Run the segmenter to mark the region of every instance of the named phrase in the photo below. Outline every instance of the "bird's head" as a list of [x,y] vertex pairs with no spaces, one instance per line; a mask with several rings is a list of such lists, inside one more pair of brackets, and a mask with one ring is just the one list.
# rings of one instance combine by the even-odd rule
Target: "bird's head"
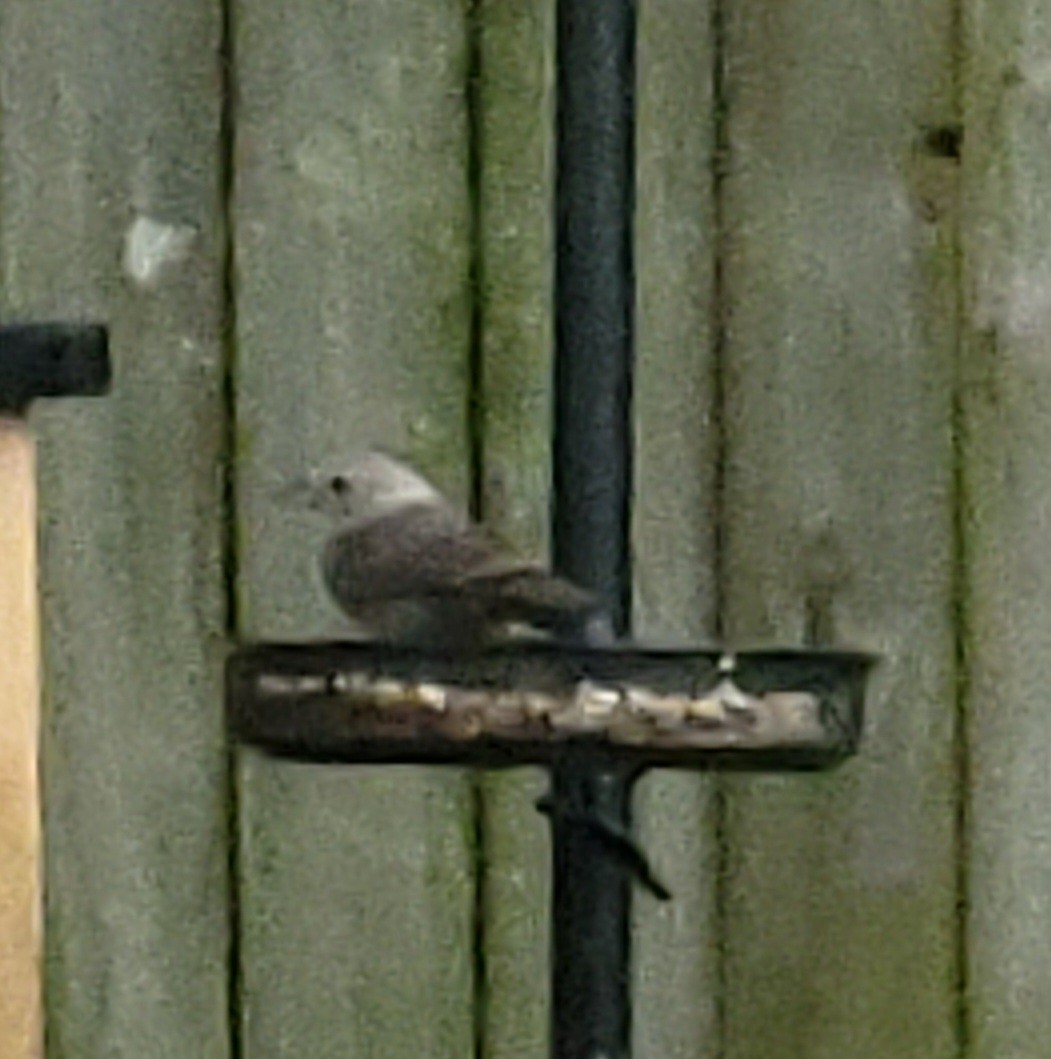
[[345,525],[351,525],[395,513],[413,505],[443,503],[442,497],[430,483],[406,464],[379,450],[369,450],[338,470],[327,469],[310,472],[305,485],[307,507]]

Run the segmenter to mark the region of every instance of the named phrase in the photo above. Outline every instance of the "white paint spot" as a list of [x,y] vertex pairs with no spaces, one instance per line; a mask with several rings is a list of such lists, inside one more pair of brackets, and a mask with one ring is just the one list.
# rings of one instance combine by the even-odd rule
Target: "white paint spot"
[[126,275],[139,286],[147,288],[155,286],[164,272],[169,268],[182,262],[187,256],[197,233],[194,227],[187,225],[173,225],[164,223],[147,216],[138,216],[125,233],[123,267]]

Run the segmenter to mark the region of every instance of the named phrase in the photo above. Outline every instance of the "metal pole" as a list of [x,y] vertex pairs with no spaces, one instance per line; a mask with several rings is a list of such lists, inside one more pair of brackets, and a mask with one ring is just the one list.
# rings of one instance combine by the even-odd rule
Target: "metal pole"
[[[633,346],[634,275],[633,270],[635,13],[633,0],[559,0],[557,19],[556,272],[555,309],[556,351],[553,553],[557,569],[605,598],[616,634],[627,633],[630,614],[631,389]],[[630,1052],[630,933],[631,877],[582,819],[594,814],[620,831],[629,831],[631,790],[635,774],[593,754],[572,754],[552,769],[553,894],[552,1055],[555,1059],[626,1059]]]
[[556,352],[554,466],[554,556],[556,565],[573,579],[599,592],[607,601],[617,632],[626,631],[631,607],[628,537],[631,465],[630,403],[633,350],[634,285],[632,238],[634,202],[634,0],[559,0],[557,27],[556,264],[555,316]]
[[581,819],[593,813],[622,828],[629,827],[632,775],[619,766],[590,757],[558,764],[552,769],[552,791],[553,881],[552,1056],[557,1059],[625,1059],[630,1053],[631,1010],[630,1003],[630,945],[631,875],[610,854],[610,850]]

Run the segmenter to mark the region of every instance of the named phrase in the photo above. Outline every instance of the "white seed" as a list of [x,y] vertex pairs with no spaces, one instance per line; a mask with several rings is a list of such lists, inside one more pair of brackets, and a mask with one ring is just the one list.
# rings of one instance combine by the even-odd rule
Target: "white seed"
[[382,678],[372,682],[370,690],[375,705],[381,708],[399,705],[405,703],[407,687],[404,683],[390,679]]
[[416,701],[425,708],[441,713],[446,712],[448,694],[446,688],[436,684],[418,684],[414,689]]
[[527,716],[537,719],[547,716],[559,709],[559,700],[553,696],[537,692],[526,692],[523,696],[524,709]]
[[704,697],[690,699],[686,706],[686,715],[694,721],[723,724],[726,719],[726,711],[720,698],[713,694]]

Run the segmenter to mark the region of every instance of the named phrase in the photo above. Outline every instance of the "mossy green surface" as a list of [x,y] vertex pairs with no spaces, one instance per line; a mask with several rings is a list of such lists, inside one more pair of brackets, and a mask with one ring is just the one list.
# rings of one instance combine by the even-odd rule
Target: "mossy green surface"
[[[321,587],[316,565],[325,528],[280,500],[280,486],[315,467],[336,467],[364,447],[378,445],[403,455],[461,501],[469,495],[467,411],[470,373],[469,200],[466,189],[467,121],[463,78],[467,36],[459,3],[347,4],[327,2],[294,6],[272,2],[237,4],[238,146],[234,199],[238,285],[237,386],[238,430],[253,440],[237,466],[243,637],[304,640],[348,631]],[[298,767],[244,754],[240,772],[242,1037],[247,1059],[308,1056],[467,1057],[473,1042],[471,943],[474,886],[467,779],[457,770]]]

